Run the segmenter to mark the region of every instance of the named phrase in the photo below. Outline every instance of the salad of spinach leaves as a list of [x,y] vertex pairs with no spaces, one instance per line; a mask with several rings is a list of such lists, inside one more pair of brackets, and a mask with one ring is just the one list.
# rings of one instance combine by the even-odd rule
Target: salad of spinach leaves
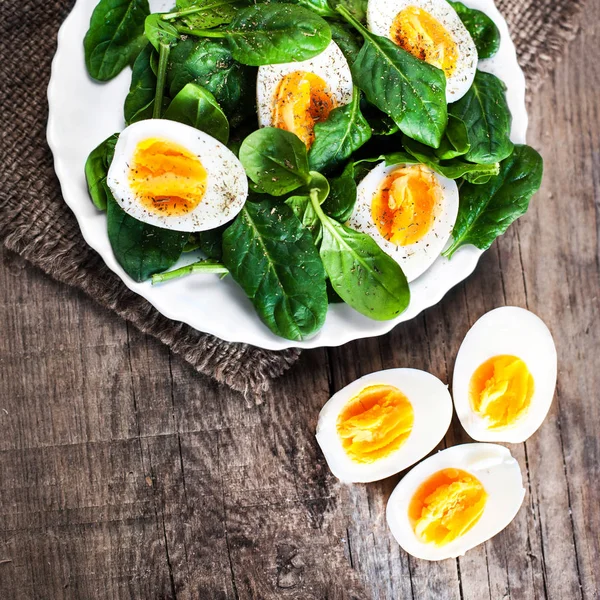
[[[234,151],[246,172],[250,191],[246,204],[233,220],[211,230],[189,233],[160,228],[132,218],[115,200],[106,182],[119,134],[112,135],[91,151],[84,170],[93,205],[107,213],[108,236],[117,261],[134,281],[165,282],[191,274],[210,273],[232,278],[244,291],[262,321],[277,335],[297,342],[317,333],[323,325],[330,302],[342,302],[375,321],[394,319],[410,305],[410,287],[400,266],[368,235],[346,225],[355,211],[360,180],[377,164],[422,164],[444,177],[458,181],[459,212],[447,258],[467,243],[484,250],[527,210],[532,195],[540,188],[543,166],[541,156],[532,148],[511,142],[511,118],[504,81],[491,74],[477,70],[473,84],[462,99],[447,105],[445,73],[368,29],[366,22],[367,0],[176,0],[171,12],[150,13],[148,0],[101,0],[94,11],[84,41],[85,61],[90,76],[102,82],[113,78],[127,66],[132,66],[131,84],[123,106],[126,125],[154,117],[177,121],[204,132]],[[314,140],[309,148],[293,133],[272,127],[258,128],[256,113],[256,67],[263,65],[304,61],[322,53],[333,38],[348,61],[354,85],[351,102],[336,107],[314,126]],[[500,32],[492,19],[482,12],[448,0],[473,38],[480,59],[493,57],[501,46]],[[200,252],[200,259],[173,270],[182,253]]]

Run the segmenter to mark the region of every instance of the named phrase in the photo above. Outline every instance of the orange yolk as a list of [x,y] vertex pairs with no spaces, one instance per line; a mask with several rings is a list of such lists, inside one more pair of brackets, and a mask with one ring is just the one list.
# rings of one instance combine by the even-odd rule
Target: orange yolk
[[135,150],[128,174],[129,184],[137,199],[151,212],[173,216],[187,214],[200,203],[206,190],[207,173],[197,156],[178,144],[165,140],[151,138],[139,142]]
[[412,430],[414,418],[413,409],[409,401],[396,387],[387,385],[375,385],[364,389],[347,403],[337,419],[337,432],[340,437],[344,449],[351,459],[359,463],[372,463],[398,449],[408,438]]
[[415,533],[422,542],[443,546],[467,532],[481,518],[487,499],[487,494],[480,481],[472,475],[462,470],[449,468],[437,472],[424,482],[418,489],[411,500],[409,507],[409,518]]
[[470,400],[473,410],[488,421],[490,428],[497,429],[513,425],[529,408],[534,390],[534,380],[525,363],[520,359],[514,356],[503,355],[491,358],[478,367],[471,379],[469,390]]
[[390,37],[398,45],[416,57],[444,71],[448,78],[454,73],[458,57],[458,48],[452,37],[443,25],[427,12],[416,6],[409,6],[397,14],[390,29]]
[[286,130],[295,134],[310,148],[314,140],[314,127],[316,123],[326,120],[336,104],[324,80],[313,73],[300,71],[295,71],[285,76],[280,82],[275,93],[272,116],[274,127]]
[[435,219],[436,210],[442,196],[442,191],[432,171],[421,165],[399,167],[386,177],[372,201],[371,210],[372,218],[382,237],[398,246],[406,246],[419,241],[430,229]]

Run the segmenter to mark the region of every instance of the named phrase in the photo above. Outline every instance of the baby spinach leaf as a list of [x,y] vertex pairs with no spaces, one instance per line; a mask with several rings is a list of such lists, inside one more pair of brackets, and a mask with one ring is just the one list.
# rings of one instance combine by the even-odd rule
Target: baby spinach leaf
[[499,174],[499,163],[489,164],[478,164],[464,161],[459,158],[443,161],[433,154],[430,148],[411,139],[404,135],[403,141],[404,149],[416,160],[408,162],[417,162],[425,165],[441,175],[450,179],[458,179],[462,177],[469,177],[473,183],[485,183],[490,177]]
[[129,92],[125,100],[124,109],[124,115],[126,124],[128,125],[141,120],[147,119],[152,117],[157,81],[156,76],[151,67],[151,58],[154,52],[153,46],[148,43],[135,60],[133,67],[132,78]]
[[403,133],[425,144],[435,148],[439,146],[447,124],[446,79],[443,71],[415,57],[386,38],[373,34],[352,17],[344,7],[338,7],[338,11],[361,33],[365,43],[351,68],[354,81],[365,93],[367,100],[392,118]]
[[336,168],[346,161],[353,153],[371,138],[371,128],[361,113],[360,108],[360,93],[357,88],[354,88],[352,100],[349,104],[334,109],[326,120],[316,124],[314,129],[315,139],[308,155],[309,165],[312,170],[325,172]]
[[247,2],[236,0],[191,0],[176,3],[178,10],[166,14],[162,17],[167,20],[185,24],[188,28],[198,28],[200,29],[211,28],[228,23],[232,20],[238,10],[247,6]]
[[187,83],[194,82],[211,92],[232,124],[254,110],[254,93],[255,71],[235,62],[225,43],[219,40],[189,38],[180,42],[171,50],[167,80],[170,96],[174,97]]
[[449,113],[447,128],[439,148],[435,150],[436,156],[441,160],[447,160],[466,155],[470,148],[470,144],[468,138],[468,131],[466,125],[462,120]]
[[255,66],[301,61],[314,57],[325,49],[331,40],[331,31],[327,22],[312,11],[302,7],[290,4],[256,4],[247,8],[239,10],[230,24],[220,29],[201,29],[177,28],[181,33],[203,37],[226,38],[235,60],[243,64]]
[[490,58],[496,54],[499,49],[501,40],[500,33],[493,20],[483,12],[475,9],[469,8],[462,3],[448,0],[456,12],[470,34],[474,41],[477,49],[479,59],[483,59]]
[[408,283],[400,266],[380,248],[370,236],[356,231],[328,217],[320,206],[317,195],[311,193],[313,208],[321,221],[323,238],[320,247],[320,255],[333,289],[346,303],[362,314],[376,320],[389,320],[395,318],[407,308],[410,300],[410,293]]
[[148,0],[100,0],[92,15],[89,29],[85,35],[84,42],[85,61],[88,72],[94,79],[105,81],[111,79],[121,72],[124,67],[133,63],[135,59],[146,43],[144,35],[144,21],[149,12]]
[[222,260],[222,237],[223,233],[229,224],[225,224],[214,229],[197,232],[191,234],[185,247],[184,252],[200,249],[207,258],[216,261]]
[[172,46],[176,44],[179,39],[179,34],[177,30],[174,26],[163,19],[163,15],[159,13],[154,13],[147,16],[145,20],[145,26],[144,28],[146,37],[158,52],[159,51],[161,42]]
[[346,23],[342,22],[331,21],[329,23],[332,35],[332,39],[338,46],[344,55],[349,64],[351,64],[356,60],[361,48],[361,39]]
[[330,6],[327,0],[296,0],[295,4],[296,3],[308,9],[322,17],[336,17],[337,13]]
[[299,341],[317,332],[323,326],[328,306],[325,279],[325,272],[311,235],[294,215],[290,206],[267,200],[259,203],[247,203],[233,223],[223,234],[223,262],[233,277],[242,287],[263,321],[274,333],[285,338]]
[[465,156],[468,161],[483,164],[490,164],[502,161],[512,153],[514,146],[510,139],[512,117],[507,102],[505,93],[506,87],[502,81],[493,75],[481,71],[477,71],[473,84],[469,91],[457,102],[449,105],[449,113],[464,122],[468,132],[469,150]]
[[330,186],[330,191],[329,195],[322,205],[324,212],[337,221],[342,223],[348,220],[353,213],[357,197],[357,187],[355,179],[354,161],[350,161],[339,176],[330,178],[329,182]]
[[174,97],[164,115],[164,118],[186,124],[202,131],[215,138],[226,145],[229,137],[229,124],[225,115],[211,93],[195,83],[189,83]]
[[308,183],[310,179],[306,147],[302,141],[294,134],[284,130],[275,128],[262,128],[249,135],[242,143],[239,153],[239,158],[250,180],[259,186],[261,190],[274,196],[281,196],[293,191]]
[[117,142],[119,134],[116,133],[105,140],[92,151],[87,159],[85,166],[85,173],[88,189],[92,200],[97,209],[103,211],[107,209],[107,198],[106,181],[108,170],[113,159],[115,146]]
[[358,21],[362,23],[366,23],[366,16],[367,12],[368,0],[330,0],[331,5],[335,10],[338,7],[343,7]]
[[109,239],[116,259],[128,275],[137,282],[145,281],[150,278],[153,274],[167,270],[177,262],[189,237],[188,233],[175,231],[161,228],[142,222],[128,215],[118,204],[107,189],[107,223]]
[[285,204],[289,206],[302,224],[312,235],[314,243],[317,244],[320,242],[322,233],[320,220],[315,212],[310,200],[310,196],[306,195],[295,195],[286,199]]
[[457,249],[466,244],[472,244],[483,250],[488,249],[496,238],[504,233],[513,222],[527,212],[531,198],[541,185],[543,170],[543,161],[540,155],[531,147],[524,145],[518,145],[511,156],[502,162],[499,175],[492,177],[486,185],[463,184],[460,189],[460,201],[458,217],[453,232],[453,243],[443,255],[451,257]]

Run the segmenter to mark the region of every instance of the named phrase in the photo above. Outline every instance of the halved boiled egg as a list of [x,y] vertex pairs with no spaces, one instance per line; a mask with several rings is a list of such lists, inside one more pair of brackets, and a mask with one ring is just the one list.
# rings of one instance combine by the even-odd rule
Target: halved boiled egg
[[456,102],[470,89],[474,79],[478,61],[477,49],[471,36],[454,9],[446,0],[369,0],[367,11],[368,28],[375,34],[386,37],[416,57],[444,71],[447,80],[446,93],[448,102]]
[[525,309],[514,307],[503,307],[489,312],[478,320],[467,334],[460,348],[455,365],[453,379],[453,394],[456,411],[464,429],[474,440],[520,443],[528,439],[542,424],[550,408],[555,390],[557,374],[557,354],[552,336],[548,328],[540,318]]
[[454,181],[440,176],[426,166],[418,164],[399,164],[387,166],[383,161],[369,173],[359,184],[355,209],[348,223],[349,227],[372,236],[380,247],[401,266],[409,282],[414,280],[427,270],[440,254],[449,239],[457,217],[459,204],[458,188]]
[[297,135],[309,148],[314,140],[314,128],[315,124],[326,120],[333,109],[351,102],[353,89],[352,76],[346,59],[335,42],[330,42],[327,48],[320,54],[308,60],[299,62],[262,66],[258,68],[257,87],[258,124],[262,127],[275,127],[287,130]]
[[248,193],[248,183],[244,169],[234,154],[220,142],[203,132],[184,124],[168,120],[151,119],[137,122],[126,128],[120,135],[115,148],[114,158],[108,172],[107,183],[116,201],[131,216],[141,221],[164,228],[188,232],[212,229],[234,218],[243,207]]
[[428,454],[442,439],[449,427],[452,415],[452,402],[446,385],[429,373],[413,369],[400,368],[376,372],[356,380],[335,394],[325,405],[319,415],[316,437],[331,470],[336,477],[346,482],[370,482],[386,478],[407,468]]
[[457,557],[494,536],[506,527],[515,517],[523,501],[525,493],[519,464],[511,455],[508,449],[498,445],[478,443],[455,446],[433,455],[415,467],[401,480],[390,497],[386,512],[388,524],[396,540],[405,551],[418,558],[434,561]]

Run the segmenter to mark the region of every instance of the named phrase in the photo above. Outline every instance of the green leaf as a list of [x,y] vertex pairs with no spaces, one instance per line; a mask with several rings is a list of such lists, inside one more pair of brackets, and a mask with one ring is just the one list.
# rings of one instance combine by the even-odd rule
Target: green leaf
[[371,138],[371,128],[361,113],[360,108],[360,93],[357,88],[354,88],[352,100],[349,104],[334,109],[326,120],[316,124],[314,130],[315,138],[308,155],[309,165],[312,170],[325,172],[335,169],[343,163],[357,150]]
[[449,106],[450,114],[463,121],[467,129],[470,147],[465,156],[467,160],[481,164],[488,164],[500,162],[512,154],[514,146],[510,139],[512,117],[506,99],[505,91],[506,87],[502,81],[493,75],[477,70],[473,85],[464,97]]
[[177,262],[189,237],[188,233],[175,231],[161,228],[142,222],[128,215],[118,204],[106,187],[108,193],[107,212],[107,219],[108,235],[115,257],[120,265],[131,278],[139,282],[149,279],[153,274],[167,270]]
[[144,21],[149,12],[148,0],[100,0],[92,15],[89,28],[84,39],[85,62],[89,75],[95,79],[102,81],[110,80],[123,70],[126,66],[132,64],[147,42],[144,36]]
[[350,161],[339,176],[330,179],[330,193],[328,197],[322,205],[323,210],[326,214],[339,222],[344,222],[348,220],[353,213],[357,197],[357,187],[355,179],[355,174],[354,163]]
[[321,222],[322,228],[322,239],[320,247],[320,255],[326,272],[336,293],[349,305],[362,314],[376,320],[389,320],[395,318],[407,308],[410,300],[410,293],[408,283],[400,266],[380,248],[370,236],[353,230],[327,216],[319,204],[317,194],[311,193],[313,207]]
[[294,214],[302,224],[312,235],[314,243],[317,244],[320,242],[322,233],[320,220],[315,212],[310,199],[310,196],[306,195],[295,195],[286,199],[285,204],[291,208]]
[[461,246],[471,244],[483,250],[488,249],[496,238],[504,233],[513,222],[527,212],[531,198],[541,185],[543,170],[543,159],[533,148],[523,145],[518,145],[511,156],[502,162],[499,174],[484,185],[463,184],[460,189],[460,201],[458,217],[453,232],[453,244],[443,255],[450,257]]
[[485,183],[489,178],[498,174],[500,168],[499,163],[489,164],[478,164],[464,161],[459,158],[455,158],[447,161],[442,161],[426,146],[404,136],[403,143],[405,150],[412,156],[414,160],[408,162],[414,162],[423,164],[429,167],[436,172],[449,179],[458,179],[462,177],[468,177],[475,183]]
[[468,138],[468,131],[466,126],[462,120],[449,113],[448,125],[446,131],[439,148],[435,150],[436,156],[441,160],[447,160],[465,155],[470,149],[470,144]]
[[327,0],[296,0],[296,3],[302,6],[323,17],[336,17],[337,13],[330,6]]
[[331,0],[330,4],[335,10],[338,7],[344,7],[350,14],[353,17],[358,21],[362,23],[366,23],[366,16],[367,12],[368,0]]
[[196,83],[212,93],[232,125],[254,111],[255,83],[255,71],[236,63],[224,41],[193,38],[180,41],[171,51],[167,79],[169,94],[172,98],[189,83]]
[[222,237],[223,233],[230,224],[225,224],[214,229],[191,233],[184,252],[200,249],[206,257],[214,261],[220,261],[222,257]]
[[226,38],[234,58],[240,63],[253,66],[302,61],[313,57],[325,50],[331,39],[331,31],[327,22],[309,9],[290,4],[256,4],[238,11],[235,17],[229,25],[219,30],[200,30],[192,29],[185,31],[180,28],[179,32],[206,37],[221,37]]
[[119,135],[115,133],[105,140],[90,153],[85,165],[85,174],[89,192],[94,205],[100,210],[104,211],[107,207],[106,177],[111,163],[114,156],[114,151]]
[[439,146],[447,124],[446,79],[443,71],[413,56],[386,38],[373,34],[358,22],[343,8],[339,6],[338,10],[364,37],[364,44],[356,60],[351,68],[354,81],[364,92],[368,101],[392,118],[403,133],[414,139],[434,148]]
[[449,2],[455,10],[473,39],[477,49],[479,59],[483,59],[490,58],[496,54],[500,47],[501,38],[500,33],[493,20],[481,11],[475,9],[469,8],[460,2],[454,2],[449,0]]
[[310,233],[304,228],[288,206],[268,200],[260,203],[247,203],[233,223],[223,234],[223,262],[233,277],[242,287],[263,321],[274,333],[288,339],[299,341],[313,335],[323,326],[328,306],[324,269]]
[[159,51],[161,43],[167,44],[173,46],[179,41],[179,34],[177,30],[174,26],[163,19],[163,15],[159,13],[154,13],[147,16],[145,20],[145,34],[147,38],[157,51]]
[[372,136],[388,136],[396,134],[399,130],[398,126],[390,116],[383,112],[363,98],[361,102],[361,111],[372,130]]
[[202,131],[213,137],[222,143],[227,144],[229,136],[229,124],[226,117],[214,97],[209,91],[194,83],[188,83],[173,99],[165,113],[164,118],[186,124]]
[[261,190],[274,196],[281,196],[291,192],[308,183],[310,179],[306,148],[302,141],[295,135],[287,131],[275,128],[262,128],[249,135],[240,146],[239,158],[250,180],[259,186]]
[[329,23],[332,35],[332,39],[338,46],[347,60],[349,64],[353,63],[360,52],[362,39],[357,35],[355,31],[346,24],[342,22],[331,21]]
[[132,78],[129,92],[125,100],[124,109],[125,124],[129,125],[140,120],[148,119],[152,117],[157,81],[156,76],[151,67],[151,58],[154,52],[153,46],[148,43],[135,60],[133,67]]
[[248,3],[243,1],[235,0],[195,0],[191,1],[177,2],[177,6],[179,10],[165,15],[166,19],[184,23],[187,27],[201,29],[210,28],[229,23],[240,9],[246,7]]

